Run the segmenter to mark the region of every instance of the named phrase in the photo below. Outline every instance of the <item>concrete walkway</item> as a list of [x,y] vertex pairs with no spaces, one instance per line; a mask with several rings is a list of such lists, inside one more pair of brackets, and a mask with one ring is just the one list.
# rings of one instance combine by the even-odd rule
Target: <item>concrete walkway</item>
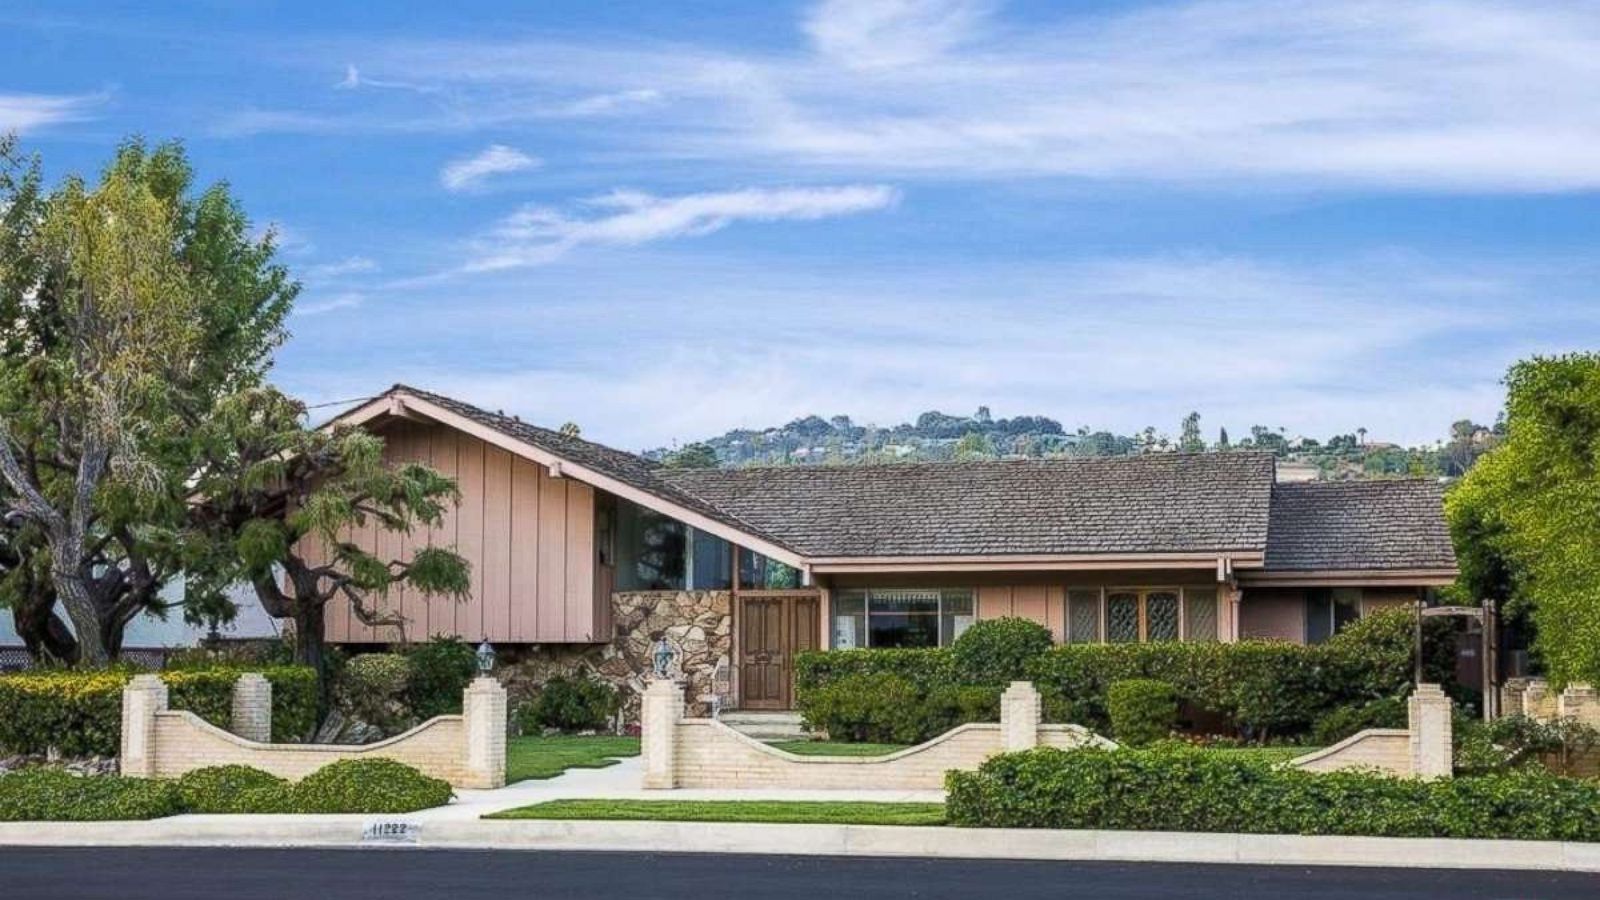
[[601,769],[571,769],[553,779],[524,781],[501,789],[482,791],[460,790],[457,799],[448,806],[409,815],[408,819],[423,822],[476,820],[486,814],[558,799],[751,800],[913,802],[943,802],[943,791],[856,791],[783,789],[721,790],[709,789],[645,790],[641,788],[643,765],[641,757],[624,758],[616,765]]

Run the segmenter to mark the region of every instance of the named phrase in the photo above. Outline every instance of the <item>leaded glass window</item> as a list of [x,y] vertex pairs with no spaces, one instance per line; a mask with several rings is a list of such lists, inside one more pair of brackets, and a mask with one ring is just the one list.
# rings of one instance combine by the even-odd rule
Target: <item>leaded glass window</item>
[[1091,643],[1100,641],[1101,593],[1098,589],[1073,589],[1068,591],[1068,641],[1075,643]]
[[1113,592],[1106,595],[1106,640],[1113,643],[1136,642],[1140,641],[1140,594],[1132,592]]
[[1186,639],[1192,641],[1216,641],[1218,637],[1217,621],[1217,592],[1213,589],[1184,589],[1184,593]]
[[1219,639],[1218,592],[1214,587],[1171,588],[1067,588],[1066,593],[1066,640],[1076,643],[1104,641],[1112,643],[1183,640],[1214,641]]
[[1145,641],[1173,641],[1179,639],[1179,594],[1173,590],[1147,593],[1144,598],[1146,632]]

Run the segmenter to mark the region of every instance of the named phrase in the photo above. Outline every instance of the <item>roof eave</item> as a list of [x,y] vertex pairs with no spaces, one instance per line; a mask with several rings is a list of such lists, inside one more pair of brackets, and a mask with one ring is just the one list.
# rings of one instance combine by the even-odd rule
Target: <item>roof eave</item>
[[1459,573],[1458,567],[1421,567],[1381,569],[1266,569],[1240,574],[1241,586],[1282,587],[1413,587],[1438,587],[1454,584]]
[[1233,569],[1253,569],[1262,565],[1264,555],[1258,550],[1219,550],[1215,551],[1176,553],[1069,554],[1010,554],[922,556],[810,557],[808,562],[812,571],[818,574],[1014,571],[1098,571],[1128,569],[1176,569],[1189,568],[1220,570],[1219,561],[1226,560]]

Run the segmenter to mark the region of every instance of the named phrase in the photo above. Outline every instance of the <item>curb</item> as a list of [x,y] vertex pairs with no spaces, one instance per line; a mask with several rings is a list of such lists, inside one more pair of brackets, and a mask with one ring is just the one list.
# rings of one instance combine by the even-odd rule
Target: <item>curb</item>
[[[1574,842],[1105,831],[1072,831],[893,826],[571,821],[420,821],[399,845],[417,848],[611,851],[1078,861],[1166,862],[1229,864],[1526,870],[1600,872],[1600,845]],[[91,846],[311,848],[396,847],[397,841],[362,840],[366,824],[408,822],[404,817],[332,816],[309,820],[302,816],[183,816],[144,822],[0,823],[0,846]]]

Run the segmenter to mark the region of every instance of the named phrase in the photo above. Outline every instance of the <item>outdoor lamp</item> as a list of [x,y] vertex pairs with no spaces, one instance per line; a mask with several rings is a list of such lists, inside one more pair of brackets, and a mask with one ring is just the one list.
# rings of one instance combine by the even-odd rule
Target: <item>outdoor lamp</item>
[[496,653],[485,637],[476,650],[476,659],[479,672],[483,675],[488,675],[492,672],[496,659]]
[[664,636],[658,639],[653,649],[653,662],[654,672],[657,678],[664,679],[670,677],[671,666],[675,654],[673,649]]

